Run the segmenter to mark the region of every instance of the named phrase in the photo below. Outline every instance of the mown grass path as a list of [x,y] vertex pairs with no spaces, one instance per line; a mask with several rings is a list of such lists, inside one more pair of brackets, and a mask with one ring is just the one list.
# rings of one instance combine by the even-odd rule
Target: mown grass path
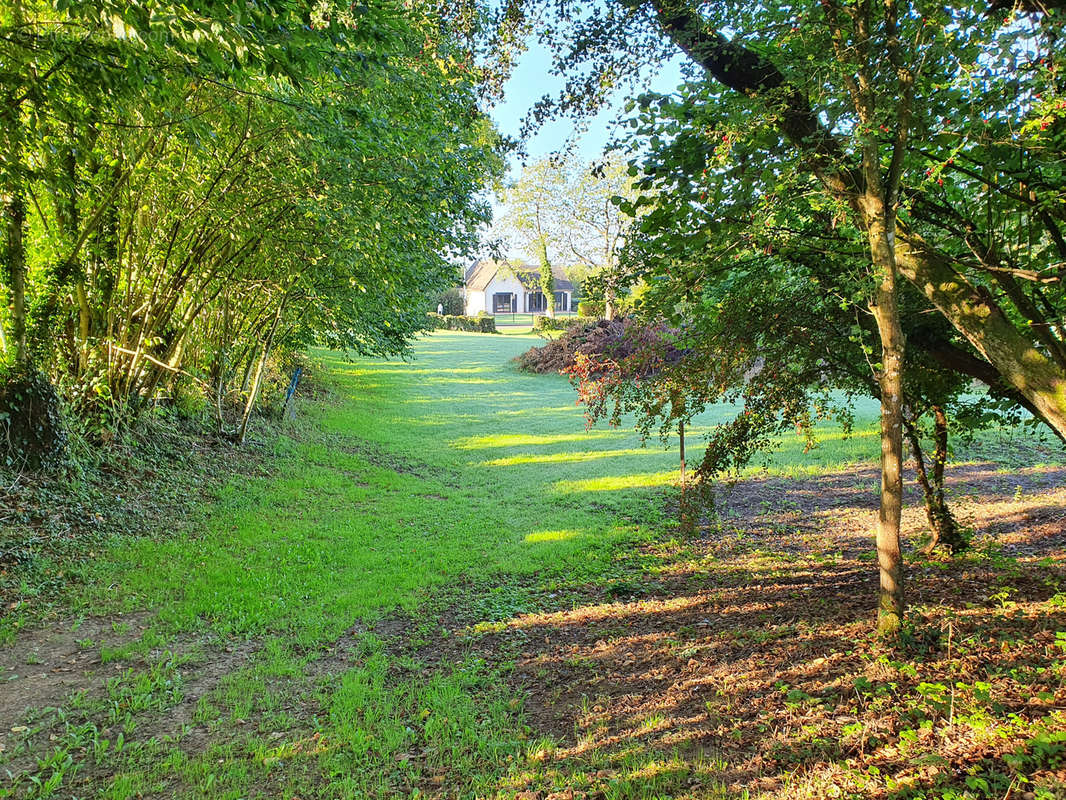
[[[496,796],[527,784],[553,743],[538,739],[518,684],[509,680],[524,639],[501,639],[493,652],[469,644],[466,634],[501,630],[523,612],[573,608],[597,593],[602,601],[644,591],[641,584],[672,573],[653,564],[673,534],[662,496],[676,478],[676,451],[622,430],[587,430],[565,378],[517,374],[507,362],[538,339],[441,332],[418,343],[412,361],[349,363],[332,354],[319,353],[334,382],[334,402],[308,406],[292,432],[272,445],[272,471],[267,477],[233,479],[199,530],[140,539],[113,550],[94,569],[94,580],[76,601],[77,618],[25,647],[2,690],[11,698],[24,691],[35,707],[5,735],[0,765],[13,773],[0,797],[293,797]],[[680,770],[633,752],[607,764],[646,777],[610,781],[584,770],[578,782],[610,798],[650,796],[685,786],[697,797],[713,791],[686,777],[722,766],[701,756]],[[785,440],[770,469],[784,479],[871,460],[876,447],[866,407],[856,435],[845,440],[827,430],[823,448],[804,455],[799,438]],[[583,703],[581,685],[567,678],[558,688]],[[651,733],[664,722],[654,714],[639,723]],[[771,576],[793,557],[787,552],[768,567]],[[49,681],[48,669],[65,669],[63,681]],[[709,413],[701,424],[709,425],[728,408]],[[722,785],[712,795],[738,795]]]

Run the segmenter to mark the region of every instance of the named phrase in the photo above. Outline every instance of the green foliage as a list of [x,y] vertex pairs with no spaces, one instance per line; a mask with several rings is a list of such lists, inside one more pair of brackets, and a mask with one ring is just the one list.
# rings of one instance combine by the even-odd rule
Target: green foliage
[[[991,392],[1048,419],[1062,436],[1066,415],[1056,390],[1066,368],[1066,347],[1056,321],[1063,316],[1063,293],[1039,285],[1065,256],[1060,209],[1066,188],[1059,152],[1066,102],[1053,55],[1062,34],[1063,16],[1053,8],[997,15],[982,7],[871,4],[868,17],[816,2],[786,7],[647,2],[631,3],[623,20],[611,5],[584,13],[555,2],[552,36],[568,88],[537,106],[537,119],[597,104],[607,92],[657,64],[660,54],[679,45],[692,59],[693,78],[669,95],[646,93],[631,98],[633,139],[622,146],[635,155],[630,171],[643,190],[637,197],[616,199],[623,212],[642,216],[626,272],[662,284],[660,311],[688,308],[692,316],[716,311],[715,302],[736,292],[738,304],[751,299],[730,275],[737,263],[807,261],[795,272],[798,286],[819,263],[829,280],[820,286],[855,328],[846,339],[860,339],[870,357],[864,372],[875,373],[880,359],[870,325],[871,270],[862,194],[871,187],[862,169],[877,171],[884,186],[899,182],[899,195],[887,204],[902,222],[895,234],[898,264],[912,285],[908,344],[964,384],[976,379],[991,385]],[[905,71],[908,90],[901,92],[900,71],[880,69],[890,52]],[[921,335],[926,319],[945,324],[930,340]],[[974,324],[990,306],[997,325]],[[1007,194],[1000,187],[1013,182],[1030,190]],[[936,273],[935,265],[951,263],[953,275]],[[928,398],[920,390],[911,396],[916,406]],[[969,424],[959,407],[954,422]],[[867,88],[857,96],[855,75]],[[1019,57],[1033,68],[1018,70]],[[798,302],[791,314],[809,309]]]
[[1041,732],[1019,747],[1012,753],[1004,755],[1004,761],[1012,768],[1018,771],[1027,773],[1040,770],[1057,769],[1066,763],[1066,731],[1059,730]]
[[498,333],[495,324],[495,318],[483,312],[474,317],[462,315],[440,315],[432,312],[427,315],[433,328],[448,330],[487,333]]
[[578,303],[578,312],[579,316],[586,317],[602,318],[604,316],[605,306],[604,301],[598,301],[586,300]]
[[[706,369],[706,383],[722,379],[722,362],[734,362],[730,398],[744,400],[744,413],[712,435],[702,469],[707,475],[736,469],[754,457],[787,424],[809,429],[812,418],[835,415],[847,425],[848,403],[826,402],[831,388],[852,396],[881,396],[876,378],[881,354],[877,331],[869,310],[870,270],[863,229],[788,152],[780,149],[773,119],[759,117],[752,105],[713,83],[691,82],[673,96],[644,94],[633,104],[632,149],[645,153],[632,167],[642,193],[634,200],[619,200],[623,211],[644,215],[623,259],[633,279],[642,278],[646,287],[636,304],[639,313],[650,319],[663,318],[683,331],[691,352],[687,370]],[[906,424],[918,432],[915,441],[927,441],[932,434],[931,409],[945,408],[953,435],[962,439],[981,428],[1021,421],[1019,395],[993,379],[989,396],[973,397],[971,369],[982,357],[941,315],[930,313],[929,300],[909,285],[900,293],[901,321],[908,343],[904,374]],[[794,31],[789,47],[805,36]]]
[[548,316],[553,318],[555,310],[554,278],[551,261],[548,256],[546,238],[542,236],[539,240],[537,246],[539,265],[539,286],[545,298]]
[[501,166],[495,133],[478,108],[478,76],[457,19],[411,3],[303,4],[281,0],[234,15],[231,4],[114,4],[103,1],[78,4],[21,3],[0,12],[0,58],[7,120],[0,133],[0,194],[29,209],[22,224],[9,226],[12,257],[5,258],[5,286],[11,293],[20,280],[26,293],[4,325],[30,330],[31,357],[55,383],[75,414],[96,416],[109,424],[197,386],[214,411],[219,432],[238,422],[242,433],[259,396],[262,368],[274,350],[292,350],[320,340],[353,352],[400,355],[425,324],[424,310],[411,299],[431,297],[455,284],[453,260],[468,253],[489,210],[478,193]]
[[557,318],[544,315],[544,316],[534,316],[533,327],[533,331],[556,331],[565,330],[575,321],[571,318]]
[[443,313],[447,316],[459,316],[464,315],[465,311],[463,290],[460,288],[452,287],[437,295],[432,305],[435,311],[438,305],[443,306]]
[[[567,272],[582,295],[602,298],[605,284],[613,294],[622,290],[617,274],[619,251],[632,222],[610,199],[614,197],[632,198],[635,192],[633,180],[622,157],[616,153],[607,154],[601,162],[583,163],[570,154],[555,153],[527,165],[518,178],[507,186],[499,198],[504,210],[495,227],[515,247],[535,256],[540,267],[541,285],[551,312],[554,285],[549,268],[550,263],[572,263]],[[594,274],[601,278],[598,284],[587,280]]]
[[0,374],[0,445],[5,467],[16,470],[27,469],[33,470],[53,468],[63,463],[66,455],[68,437],[62,409],[62,403],[55,389],[44,374],[31,366],[21,365]]

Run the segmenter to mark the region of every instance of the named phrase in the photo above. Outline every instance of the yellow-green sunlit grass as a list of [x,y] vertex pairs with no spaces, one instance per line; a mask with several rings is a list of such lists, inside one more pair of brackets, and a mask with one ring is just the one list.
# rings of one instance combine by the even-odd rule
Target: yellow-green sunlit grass
[[528,534],[525,538],[526,542],[534,543],[541,542],[558,542],[572,539],[580,535],[579,531],[571,529],[566,530],[551,530],[539,531]]
[[475,449],[506,448],[524,446],[537,446],[586,441],[593,439],[611,438],[611,431],[583,431],[569,434],[540,435],[536,434],[499,434],[475,437],[458,441],[455,446],[462,449]]
[[611,433],[604,431],[593,431],[562,434],[526,434],[518,433],[498,434],[467,438],[455,442],[455,446],[461,449],[476,449],[507,448],[525,446],[538,446],[587,441],[591,439],[599,439],[610,438]]
[[623,456],[634,457],[647,456],[655,451],[644,448],[627,448],[625,449],[590,451],[585,451],[570,453],[535,454],[531,455],[527,454],[499,458],[481,462],[486,466],[512,466],[522,464],[540,464],[576,462]]
[[592,492],[615,491],[625,489],[649,488],[666,486],[671,484],[679,477],[672,472],[659,472],[655,473],[635,473],[617,476],[608,476],[574,481],[566,480],[556,482],[553,487],[558,491],[565,494]]

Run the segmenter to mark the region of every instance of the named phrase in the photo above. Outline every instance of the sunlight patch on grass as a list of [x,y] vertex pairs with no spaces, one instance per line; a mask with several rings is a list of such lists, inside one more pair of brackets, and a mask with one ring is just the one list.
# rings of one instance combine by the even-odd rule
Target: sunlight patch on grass
[[507,383],[506,379],[498,378],[440,377],[427,377],[426,382],[433,384],[461,384],[465,386],[474,385],[485,385]]
[[576,537],[580,535],[579,531],[571,529],[565,529],[563,530],[547,530],[534,532],[527,535],[523,540],[530,543],[562,541],[568,540]]
[[538,407],[519,409],[500,410],[495,412],[495,417],[532,416],[542,416],[548,414],[573,414],[576,409],[575,403],[566,405],[550,407]]
[[652,488],[672,485],[678,478],[678,473],[674,471],[650,473],[634,473],[618,476],[608,476],[579,480],[566,480],[558,481],[553,485],[556,491],[568,494],[587,492],[612,491],[637,488]]
[[[521,614],[507,621],[506,627],[518,630],[547,626],[562,628],[587,625],[606,620],[618,621],[633,617],[679,612],[687,612],[714,606],[716,601],[703,595],[680,595],[672,597],[644,599],[626,603],[622,602],[577,606],[570,610]],[[767,608],[766,604],[748,603],[729,608],[719,613],[739,612],[743,611],[749,613]],[[651,638],[658,639],[668,635],[664,632]]]
[[538,435],[539,434],[500,434],[470,437],[456,441],[455,446],[461,449],[485,449],[499,447],[532,446],[547,445],[606,438],[615,435],[610,431],[590,431],[588,432]]
[[588,461],[607,457],[630,456],[648,454],[647,450],[639,448],[608,450],[552,453],[544,454],[522,454],[508,457],[504,457],[481,462],[480,466],[510,466],[526,464],[571,463]]

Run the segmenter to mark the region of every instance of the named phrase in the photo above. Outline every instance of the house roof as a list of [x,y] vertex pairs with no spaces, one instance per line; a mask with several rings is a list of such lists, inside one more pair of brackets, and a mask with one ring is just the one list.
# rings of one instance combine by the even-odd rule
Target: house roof
[[[466,275],[466,287],[476,291],[483,290],[494,280],[501,270],[514,274],[526,288],[537,288],[540,280],[540,268],[524,262],[516,263],[486,259],[477,262],[468,269]],[[555,290],[573,292],[574,287],[561,267],[553,264],[552,268]]]

